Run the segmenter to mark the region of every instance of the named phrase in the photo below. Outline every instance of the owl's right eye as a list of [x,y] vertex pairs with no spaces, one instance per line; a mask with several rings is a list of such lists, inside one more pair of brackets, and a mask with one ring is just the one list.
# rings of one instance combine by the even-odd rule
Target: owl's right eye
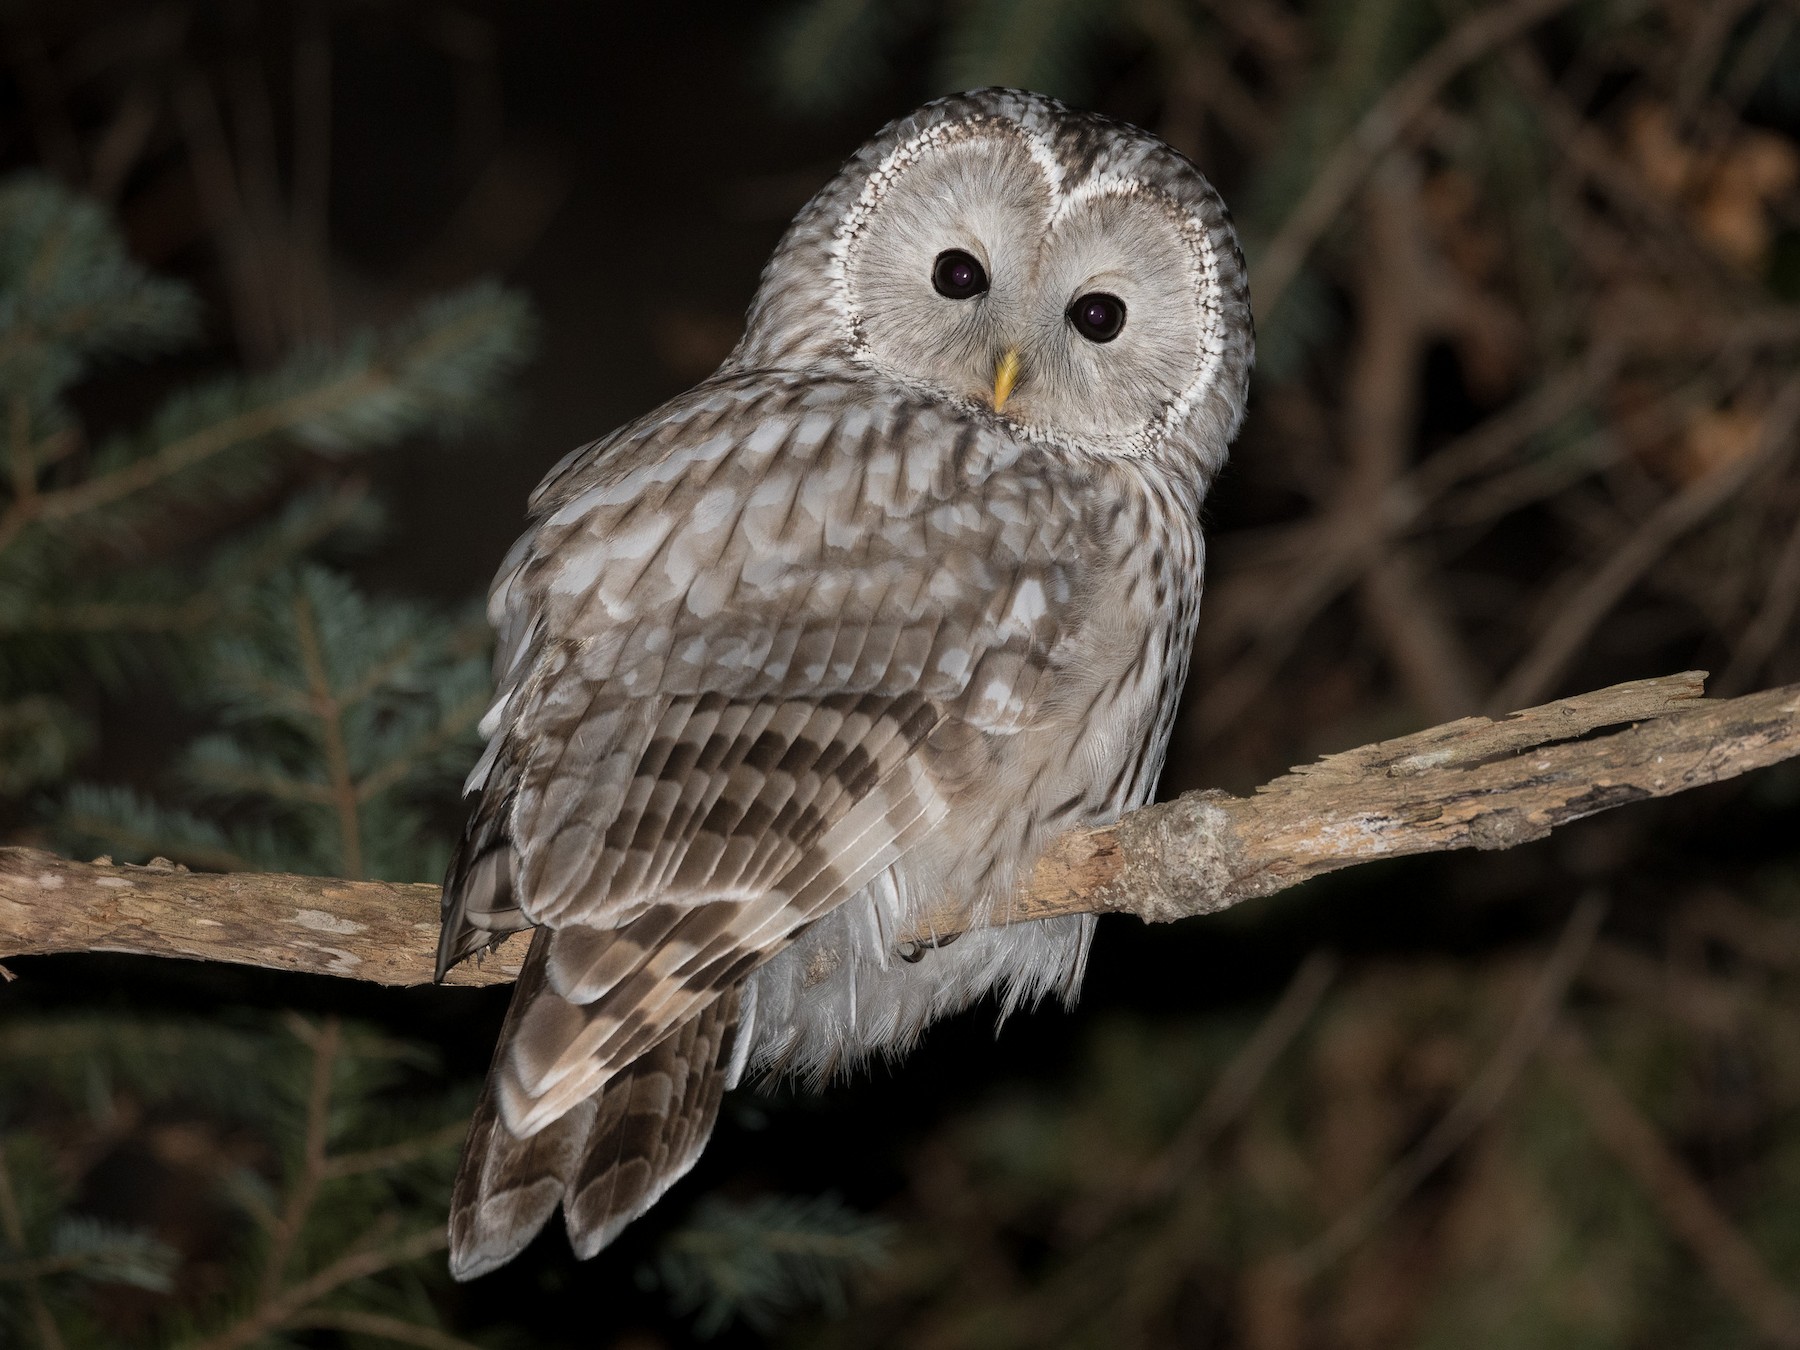
[[950,299],[960,300],[972,298],[989,290],[989,280],[980,262],[967,252],[953,249],[939,254],[934,263],[932,278],[934,288],[938,294]]

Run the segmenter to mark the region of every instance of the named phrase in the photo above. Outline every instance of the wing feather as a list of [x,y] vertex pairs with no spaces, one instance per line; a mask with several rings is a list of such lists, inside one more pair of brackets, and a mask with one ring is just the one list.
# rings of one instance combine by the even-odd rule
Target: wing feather
[[990,735],[1019,727],[1079,610],[1086,566],[1070,543],[1093,484],[1065,458],[1029,464],[1015,441],[896,391],[874,398],[866,385],[763,376],[716,382],[559,467],[533,500],[537,523],[494,588],[490,611],[501,637],[494,738],[471,834],[446,892],[445,957],[455,960],[507,925],[542,924],[556,931],[544,974],[552,993],[522,1011],[496,1074],[496,1098],[505,1127],[526,1136],[559,1118],[731,990],[803,928],[881,873],[949,811],[955,791],[977,778]]

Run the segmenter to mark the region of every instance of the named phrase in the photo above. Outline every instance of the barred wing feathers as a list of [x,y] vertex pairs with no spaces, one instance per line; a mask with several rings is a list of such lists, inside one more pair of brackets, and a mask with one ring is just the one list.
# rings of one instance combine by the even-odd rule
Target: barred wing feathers
[[[1040,463],[997,429],[869,385],[761,375],[719,379],[556,468],[533,500],[535,523],[500,574],[489,611],[502,638],[488,752],[470,780],[483,793],[446,887],[442,965],[452,964],[500,933],[535,923],[536,987],[521,985],[489,1086],[500,1129],[523,1141],[579,1110],[608,1114],[612,1081],[700,1016],[803,929],[890,867],[982,780],[991,739],[1031,725],[1085,594],[1078,540],[1090,484],[1067,460]],[[722,1050],[715,1077],[732,1072]]]

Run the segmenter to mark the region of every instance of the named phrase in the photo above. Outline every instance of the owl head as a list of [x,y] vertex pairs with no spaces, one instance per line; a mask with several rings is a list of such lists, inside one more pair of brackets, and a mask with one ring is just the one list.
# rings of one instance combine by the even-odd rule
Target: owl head
[[881,130],[799,214],[769,263],[729,370],[855,367],[956,405],[970,416],[996,418],[1023,438],[1096,452],[1171,459],[1205,481],[1217,470],[1242,415],[1254,350],[1246,271],[1225,204],[1188,160],[1147,132],[1025,92],[993,88],[939,100]]

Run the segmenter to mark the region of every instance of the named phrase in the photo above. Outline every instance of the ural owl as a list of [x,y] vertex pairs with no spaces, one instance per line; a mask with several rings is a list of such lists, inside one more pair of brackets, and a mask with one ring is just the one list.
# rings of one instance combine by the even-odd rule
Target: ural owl
[[[710,1135],[724,1090],[755,1069],[823,1074],[877,1052],[902,1052],[928,1023],[996,990],[1003,1009],[1077,991],[1093,926],[1089,915],[1005,926],[1014,889],[1055,834],[1111,820],[1151,798],[1178,703],[1202,592],[1201,503],[1241,419],[1254,349],[1245,270],[1224,203],[1194,166],[1148,133],[1025,92],[990,90],[940,100],[883,130],[802,210],[767,265],[740,344],[712,378],[552,468],[492,589],[498,696],[482,727],[490,741],[466,788],[479,797],[445,886],[439,973],[516,929],[535,928],[454,1191],[451,1270],[467,1280],[516,1256],[561,1202],[572,1246],[592,1256],[690,1168]],[[954,946],[904,941],[947,903],[974,921]]]

